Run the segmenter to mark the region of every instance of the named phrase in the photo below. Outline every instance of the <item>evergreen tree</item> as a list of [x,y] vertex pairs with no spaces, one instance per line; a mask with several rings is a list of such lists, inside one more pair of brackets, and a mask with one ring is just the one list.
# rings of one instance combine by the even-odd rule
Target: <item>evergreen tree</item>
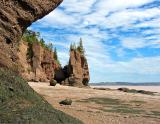
[[54,52],[54,59],[58,61],[57,49],[55,47]]
[[35,34],[38,39],[40,36],[40,32],[36,32]]
[[85,51],[84,50],[82,38],[80,38],[79,45],[78,44],[77,50],[82,54],[84,54]]
[[53,48],[53,44],[52,43],[48,43],[50,44],[46,45],[47,49],[51,50],[52,52]]
[[38,37],[39,39],[40,33],[39,32],[35,32],[31,30],[25,30],[24,34],[22,38],[23,40],[31,44],[34,42],[38,42]]
[[76,50],[77,47],[76,46],[75,41],[73,44],[73,50]]
[[61,65],[59,60],[58,57],[57,53],[57,49],[55,47],[54,52],[54,58],[59,65]]
[[43,38],[41,40],[40,38],[40,43],[42,47],[45,47],[45,42]]
[[70,47],[70,51],[74,50],[73,44],[71,43]]

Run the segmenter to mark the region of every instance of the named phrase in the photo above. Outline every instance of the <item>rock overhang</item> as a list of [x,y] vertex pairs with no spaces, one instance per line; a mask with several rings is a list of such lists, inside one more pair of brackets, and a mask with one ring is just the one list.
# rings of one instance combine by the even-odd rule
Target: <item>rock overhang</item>
[[17,46],[23,34],[23,33],[26,29],[28,27],[34,22],[48,14],[58,6],[60,5],[60,3],[64,0],[1,0],[0,3],[0,48],[0,55],[1,53],[0,60],[0,66],[4,67],[3,66],[11,68],[16,68],[15,65],[17,59],[18,59],[16,54]]

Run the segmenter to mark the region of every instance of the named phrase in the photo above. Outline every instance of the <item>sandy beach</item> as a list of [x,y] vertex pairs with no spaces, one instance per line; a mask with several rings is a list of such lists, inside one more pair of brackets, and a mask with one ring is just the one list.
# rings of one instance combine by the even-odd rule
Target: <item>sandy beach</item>
[[154,92],[159,92],[160,94],[160,86],[130,86],[121,85],[117,86],[92,86],[90,87],[96,88],[100,88],[100,87],[113,89],[124,88],[134,89],[138,90],[142,90]]
[[[80,88],[65,86],[56,85],[55,87],[51,87],[48,83],[38,83],[30,82],[29,84],[34,90],[45,98],[53,107],[66,113],[84,122],[84,124],[159,124],[160,120],[160,95],[149,95],[133,93],[129,93],[121,92],[117,90],[98,90],[91,88]],[[62,99],[63,100],[67,98],[71,98],[73,102],[71,106],[60,105],[59,103]]]

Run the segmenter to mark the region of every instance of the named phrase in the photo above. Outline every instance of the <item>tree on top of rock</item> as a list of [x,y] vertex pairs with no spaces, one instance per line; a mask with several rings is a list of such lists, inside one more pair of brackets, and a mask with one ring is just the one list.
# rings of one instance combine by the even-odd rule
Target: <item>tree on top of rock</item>
[[54,59],[57,60],[58,60],[57,49],[55,47],[54,52]]
[[59,65],[60,63],[60,62],[58,58],[57,49],[55,47],[54,52],[54,58]]
[[25,30],[24,34],[22,39],[27,42],[31,44],[34,42],[37,42],[40,35],[40,33],[39,32],[35,32],[31,30]]
[[[46,46],[47,49],[51,51],[53,51],[53,44],[52,43],[48,43]],[[56,50],[56,52],[57,52],[57,51]]]
[[77,48],[75,43],[71,44],[73,43],[71,43],[70,47],[70,51],[78,49]]
[[70,51],[74,50],[72,42],[70,46]]
[[53,44],[51,43],[46,44],[43,38],[40,39],[40,34],[41,33],[30,30],[26,29],[24,33],[22,38],[23,40],[23,41],[27,42],[31,45],[36,42],[40,44],[42,47],[47,49],[51,51],[53,51]]
[[45,47],[45,42],[43,38],[41,38],[40,41],[41,46],[44,47]]
[[83,56],[85,52],[83,45],[83,42],[81,37],[79,43],[79,44],[77,48],[78,52],[79,51]]

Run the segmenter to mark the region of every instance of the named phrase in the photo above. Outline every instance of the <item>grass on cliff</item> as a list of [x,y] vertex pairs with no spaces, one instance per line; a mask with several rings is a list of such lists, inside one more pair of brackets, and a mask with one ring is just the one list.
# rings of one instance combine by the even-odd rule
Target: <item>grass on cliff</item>
[[41,97],[35,92],[30,88],[26,81],[25,81],[16,74],[8,70],[4,69],[0,69],[0,123],[7,124],[56,124],[79,124],[83,123],[78,120],[55,109],[49,104]]

